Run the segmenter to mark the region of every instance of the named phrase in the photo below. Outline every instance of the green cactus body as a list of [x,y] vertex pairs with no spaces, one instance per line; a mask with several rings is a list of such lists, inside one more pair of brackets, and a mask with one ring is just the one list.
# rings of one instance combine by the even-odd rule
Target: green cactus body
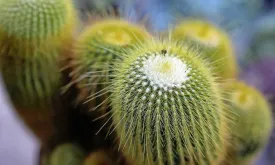
[[199,20],[190,20],[182,23],[175,27],[172,32],[172,37],[173,39],[185,42],[187,41],[196,44],[201,51],[201,56],[208,61],[218,77],[222,79],[232,79],[236,78],[237,74],[237,69],[236,60],[234,56],[234,52],[233,47],[229,38],[222,30],[207,22]]
[[71,0],[8,0],[0,0],[0,47],[7,46],[7,41],[11,45],[21,46],[23,50],[27,45],[27,47],[50,46],[61,46],[68,38],[72,39],[72,33],[76,23],[75,10],[74,12],[73,4]]
[[231,109],[235,114],[235,121],[232,127],[232,136],[229,149],[227,154],[228,156],[224,164],[237,165],[249,165],[254,161],[258,154],[265,146],[271,133],[272,127],[272,118],[271,111],[270,107],[268,103],[262,95],[262,94],[252,87],[247,85],[242,82],[232,82],[228,87],[230,90],[229,99],[231,102]]
[[[42,107],[49,104],[54,93],[58,90],[60,83],[60,73],[58,67],[57,56],[58,58],[58,52],[54,51],[49,51],[46,53],[37,50],[32,51],[34,52],[30,52],[34,57],[30,59],[26,59],[26,58],[14,55],[6,55],[1,57],[0,64],[1,70],[3,74],[3,79],[5,83],[11,98],[16,106],[28,108],[31,107]],[[50,55],[50,58],[46,57]]]
[[[79,38],[76,44],[75,49],[75,54],[72,60],[72,71],[73,82],[75,82],[80,90],[80,94],[78,100],[82,102],[89,100],[93,100],[93,96],[98,92],[103,95],[94,100],[97,102],[101,102],[103,101],[102,105],[107,105],[106,94],[107,91],[106,88],[109,84],[111,65],[111,63],[119,57],[119,52],[131,47],[137,43],[142,42],[144,39],[149,37],[149,34],[142,28],[132,24],[126,21],[115,19],[108,19],[106,20],[102,20],[93,24],[87,28]],[[93,108],[97,108],[98,103],[94,106],[94,101],[89,102],[93,104]]]
[[66,143],[58,146],[57,146],[49,156],[49,160],[44,162],[48,163],[44,165],[83,165],[85,158],[85,152],[77,145],[69,143]]
[[114,67],[114,76],[111,89],[112,93],[111,100],[113,121],[119,140],[119,148],[133,164],[180,165],[212,165],[217,163],[223,154],[223,148],[225,137],[225,128],[226,114],[223,110],[223,105],[221,99],[221,95],[214,78],[206,65],[195,52],[189,46],[170,42],[148,41],[136,47],[121,54],[122,59],[117,61]]

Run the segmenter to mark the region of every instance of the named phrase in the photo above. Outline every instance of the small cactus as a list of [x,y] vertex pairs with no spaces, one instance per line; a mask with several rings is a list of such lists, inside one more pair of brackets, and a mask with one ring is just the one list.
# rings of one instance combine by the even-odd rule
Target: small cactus
[[45,163],[41,165],[83,165],[85,158],[85,153],[78,145],[70,143],[67,143],[57,146],[49,156],[45,158],[44,162]]
[[107,151],[103,150],[99,150],[94,152],[93,152],[88,155],[88,158],[87,156],[84,162],[84,165],[113,165],[115,164],[109,156]]
[[203,164],[212,165],[217,163],[223,154],[223,147],[225,142],[226,120],[226,113],[223,109],[223,104],[221,100],[221,94],[215,79],[211,74],[206,64],[200,58],[189,46],[165,41],[161,42],[157,41],[147,41],[142,44],[124,52],[120,55],[122,59],[115,62],[111,90],[112,92],[111,99],[113,122],[119,141],[119,148],[133,164],[180,165],[180,164],[191,165],[198,165]]
[[207,60],[213,68],[217,75],[219,77],[223,79],[232,79],[236,78],[237,72],[236,60],[234,56],[234,52],[233,47],[229,38],[222,30],[208,22],[200,20],[190,20],[181,23],[174,28],[172,32],[172,38],[179,41],[185,42],[187,41],[196,44],[201,51],[201,56]]
[[24,49],[26,45],[32,47],[44,46],[57,45],[61,46],[68,38],[72,39],[72,33],[76,23],[75,11],[74,10],[72,0],[7,0],[0,0],[0,47],[6,46],[8,42],[10,46],[11,45],[16,45],[17,47],[21,45],[22,49]]
[[[109,84],[110,77],[109,72],[111,69],[111,63],[119,57],[119,52],[127,48],[131,47],[149,37],[149,35],[146,30],[136,25],[134,25],[126,21],[115,19],[106,19],[95,23],[88,27],[79,38],[75,46],[74,53],[75,54],[72,58],[71,64],[72,70],[73,83],[76,83],[81,92],[78,98],[81,102],[89,100],[93,100],[93,96],[98,92],[101,92],[102,98],[106,99],[106,88]],[[108,103],[105,99],[104,104]]]
[[266,145],[272,130],[272,118],[270,106],[266,100],[259,91],[245,84],[246,83],[236,81],[231,83],[227,87],[230,92],[228,96],[231,104],[230,109],[235,114],[234,124],[232,124],[232,135],[229,150],[228,148],[227,158],[224,162],[224,164],[235,165],[249,165],[256,159],[258,154]]

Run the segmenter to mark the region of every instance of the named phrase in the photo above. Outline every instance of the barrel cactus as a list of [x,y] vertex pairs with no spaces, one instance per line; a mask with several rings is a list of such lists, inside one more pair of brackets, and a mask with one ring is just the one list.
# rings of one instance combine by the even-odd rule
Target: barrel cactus
[[14,104],[17,111],[26,123],[43,142],[49,137],[51,130],[48,126],[52,127],[53,106],[52,102],[54,96],[58,94],[61,82],[60,63],[62,58],[61,53],[65,50],[65,46],[69,45],[72,41],[76,23],[75,13],[72,1],[68,0],[9,0],[11,1],[0,0],[0,69],[3,74],[3,79],[7,88],[10,97]]
[[236,60],[234,56],[234,52],[232,44],[227,34],[220,29],[214,25],[206,21],[200,20],[186,20],[175,27],[172,31],[172,38],[184,42],[190,42],[198,45],[197,48],[201,50],[201,56],[207,60],[211,65],[214,69],[217,74],[216,75],[223,79],[232,79],[236,77],[237,73],[237,69]]
[[236,81],[231,83],[227,86],[230,92],[228,98],[230,101],[230,110],[236,113],[234,123],[231,127],[232,131],[230,146],[227,153],[227,158],[224,162],[224,164],[235,165],[248,165],[252,163],[257,157],[259,153],[266,145],[272,130],[272,119],[271,110],[270,106],[266,100],[259,91],[252,87],[245,84],[246,83]]
[[221,99],[221,92],[218,87],[216,81],[207,65],[190,46],[166,41],[158,41],[150,40],[120,54],[121,60],[116,61],[114,65],[113,78],[112,84],[110,88],[112,92],[111,99],[113,121],[114,129],[117,134],[119,143],[118,147],[133,164],[139,164],[174,165],[178,164],[195,165],[205,164],[212,165],[218,163],[223,154],[226,136],[226,127],[227,119]]
[[[80,90],[80,93],[77,100],[81,102],[89,101],[93,105],[91,109],[95,109],[102,105],[108,105],[108,96],[106,95],[108,92],[109,80],[111,79],[110,72],[111,68],[111,63],[119,58],[119,52],[134,46],[136,44],[141,42],[150,36],[143,28],[123,20],[115,19],[103,19],[93,24],[88,26],[85,31],[81,34],[76,43],[74,49],[74,55],[71,60],[70,66],[72,71],[71,74],[72,78],[72,82],[68,86],[75,83]],[[96,94],[100,94],[100,98],[94,99]],[[100,102],[93,104],[95,100],[100,100]]]

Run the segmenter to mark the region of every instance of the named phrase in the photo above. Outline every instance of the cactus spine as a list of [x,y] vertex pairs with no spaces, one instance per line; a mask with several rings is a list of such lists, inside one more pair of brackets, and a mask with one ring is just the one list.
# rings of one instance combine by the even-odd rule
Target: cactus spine
[[217,76],[223,79],[229,79],[236,78],[237,72],[236,60],[234,56],[233,47],[229,38],[222,30],[208,22],[199,20],[190,20],[181,23],[175,27],[172,32],[172,38],[179,41],[195,43],[201,51],[202,57],[206,59],[211,65],[216,73]]
[[235,81],[226,86],[230,91],[229,95],[230,105],[230,110],[236,113],[234,123],[231,127],[232,130],[230,146],[227,154],[227,158],[224,162],[225,164],[234,165],[249,165],[254,161],[258,154],[264,147],[266,145],[272,129],[272,118],[270,106],[261,93],[252,87],[249,86],[242,82]]
[[121,54],[122,59],[117,61],[114,65],[114,77],[111,88],[112,94],[111,99],[113,121],[118,138],[120,143],[119,148],[125,154],[127,158],[133,160],[132,164],[181,165],[195,165],[206,164],[211,165],[217,163],[223,153],[222,147],[224,143],[226,114],[223,109],[223,104],[221,100],[221,95],[214,78],[206,65],[189,46],[165,41],[161,42],[157,41],[148,41],[136,47]]

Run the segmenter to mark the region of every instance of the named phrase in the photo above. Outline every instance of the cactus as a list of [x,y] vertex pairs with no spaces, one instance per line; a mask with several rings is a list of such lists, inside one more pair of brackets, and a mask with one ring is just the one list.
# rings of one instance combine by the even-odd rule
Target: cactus
[[230,144],[231,144],[228,150],[227,157],[224,164],[235,165],[248,165],[252,163],[257,157],[259,153],[266,145],[272,130],[272,118],[270,106],[261,93],[254,88],[247,85],[245,83],[236,81],[229,84],[227,87],[230,91],[228,98],[230,100],[231,106],[230,110],[234,112],[235,114],[234,124],[232,124],[232,132]]
[[73,32],[75,29],[76,20],[75,13],[71,0],[9,0],[11,1],[0,0],[0,69],[3,74],[3,79],[8,91],[17,111],[21,116],[25,122],[43,142],[49,138],[53,128],[52,120],[53,112],[53,98],[57,93],[61,84],[61,75],[59,65],[61,58],[60,53],[64,50],[66,46],[70,44],[73,38]]
[[231,79],[236,77],[237,71],[236,60],[234,56],[233,47],[229,38],[222,30],[208,22],[200,20],[189,20],[184,22],[183,22],[175,27],[172,32],[172,38],[181,41],[186,42],[186,41],[194,43],[198,45],[198,48],[200,48],[202,53],[201,52],[202,57],[206,59],[210,63],[217,75],[223,79]]
[[112,160],[108,154],[109,153],[104,150],[100,150],[93,152],[89,154],[89,156],[85,159],[84,164],[85,165],[104,165],[102,164],[107,165],[113,165],[115,164]]
[[142,28],[132,24],[126,21],[115,19],[106,19],[95,23],[88,27],[79,38],[77,42],[74,50],[75,54],[72,58],[71,64],[72,70],[73,83],[76,83],[81,92],[78,98],[81,102],[89,100],[92,100],[92,96],[97,92],[102,92],[103,96],[98,98],[103,98],[105,106],[107,102],[105,93],[110,79],[109,72],[111,69],[111,63],[118,58],[119,51],[122,51],[140,42],[149,37],[149,34]]
[[30,47],[47,46],[53,45],[54,47],[57,45],[61,46],[68,39],[72,39],[72,32],[75,27],[76,21],[75,12],[73,6],[72,0],[10,0],[8,1],[4,0],[0,0],[0,46],[2,47],[8,45],[6,44],[20,46],[23,50],[26,46]]
[[82,148],[75,144],[70,143],[67,143],[57,146],[49,156],[44,159],[48,159],[43,161],[46,163],[42,164],[43,165],[83,165],[85,158],[85,153]]
[[112,93],[111,98],[113,124],[119,140],[119,148],[133,164],[137,164],[178,165],[182,164],[189,165],[196,165],[205,164],[212,165],[217,163],[223,155],[223,147],[225,143],[227,115],[223,108],[223,104],[221,100],[221,93],[215,80],[206,64],[189,45],[184,45],[166,41],[156,41],[147,41],[121,54],[122,59],[115,62],[111,89]]

